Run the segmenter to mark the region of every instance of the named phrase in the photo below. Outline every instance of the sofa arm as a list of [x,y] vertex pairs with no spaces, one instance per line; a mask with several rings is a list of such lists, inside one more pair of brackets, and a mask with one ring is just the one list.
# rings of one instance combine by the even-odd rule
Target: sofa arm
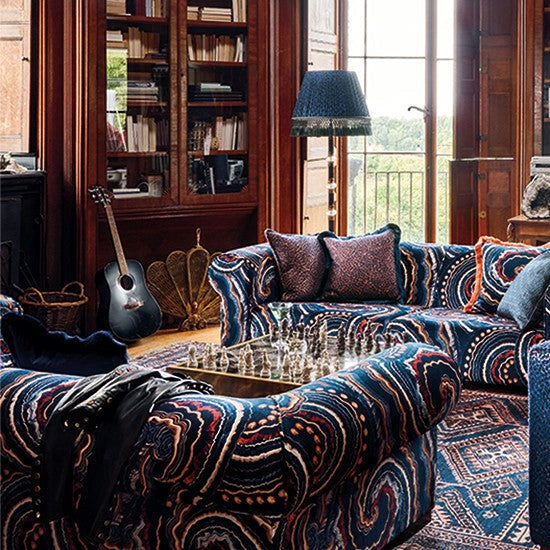
[[276,266],[272,251],[268,244],[261,244],[227,252],[215,258],[209,269],[209,276],[211,284],[221,298],[221,339],[222,345],[227,346],[233,345],[250,338],[250,331],[251,317],[258,306],[278,299],[280,294]]
[[421,344],[407,344],[379,354],[364,361],[357,367],[340,372],[303,387],[297,391],[275,396],[280,410],[289,481],[296,489],[294,506],[299,506],[306,499],[312,498],[350,476],[374,467],[399,448],[430,430],[442,420],[458,401],[461,386],[459,369],[453,359],[436,348]]
[[545,293],[543,307],[543,319],[545,334],[545,339],[550,341],[550,284]]
[[531,348],[529,358],[529,464],[529,510],[530,529],[532,541],[543,546],[550,546],[550,501],[548,497],[550,493],[550,437],[548,431],[548,425],[550,421],[550,402],[548,398],[550,391],[550,340],[545,340]]

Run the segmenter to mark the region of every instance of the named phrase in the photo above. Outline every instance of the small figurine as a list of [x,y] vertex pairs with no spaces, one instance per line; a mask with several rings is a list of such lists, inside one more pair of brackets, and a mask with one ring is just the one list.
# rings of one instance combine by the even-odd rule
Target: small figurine
[[379,337],[375,337],[374,340],[373,353],[376,354],[380,352],[381,350],[380,340]]
[[270,361],[266,350],[263,350],[262,354],[261,365],[261,369],[259,375],[263,378],[271,378],[272,369],[272,365]]
[[310,382],[314,379],[313,376],[313,366],[310,357],[306,354],[304,365],[302,372],[302,383],[306,383]]
[[283,358],[281,373],[281,380],[286,381],[290,381],[291,379],[291,360],[290,355],[285,349],[285,352]]
[[246,351],[245,349],[241,349],[239,354],[238,361],[237,369],[239,374],[244,375],[246,368]]
[[296,327],[297,335],[298,339],[302,341],[304,340],[305,336],[305,325],[303,321],[303,317],[301,317]]
[[190,345],[188,352],[188,363],[190,368],[198,368],[197,351],[196,346],[192,345]]
[[363,337],[361,333],[358,333],[357,336],[355,343],[355,348],[354,350],[357,357],[360,357],[362,354],[363,341]]
[[228,354],[227,353],[226,348],[222,348],[220,356],[219,366],[219,370],[222,372],[228,372],[229,367],[230,363]]
[[346,327],[344,322],[342,322],[339,327],[338,329],[337,336],[337,345],[338,355],[342,356],[343,355],[345,354],[346,346]]

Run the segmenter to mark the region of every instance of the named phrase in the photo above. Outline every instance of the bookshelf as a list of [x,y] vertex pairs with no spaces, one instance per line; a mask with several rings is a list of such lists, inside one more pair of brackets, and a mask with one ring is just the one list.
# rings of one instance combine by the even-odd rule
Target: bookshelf
[[239,200],[250,201],[255,191],[250,183],[254,175],[249,156],[249,126],[250,122],[249,81],[250,77],[249,56],[249,14],[246,0],[232,0],[213,2],[189,0],[186,10],[187,63],[187,184],[185,192],[186,200],[192,203],[213,203]]

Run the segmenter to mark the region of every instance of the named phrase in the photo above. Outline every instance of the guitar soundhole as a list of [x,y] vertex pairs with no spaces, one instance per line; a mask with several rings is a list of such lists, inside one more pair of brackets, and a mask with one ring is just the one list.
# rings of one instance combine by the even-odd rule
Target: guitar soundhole
[[133,288],[134,284],[132,277],[128,275],[122,275],[120,279],[120,284],[123,289],[127,291],[131,290]]

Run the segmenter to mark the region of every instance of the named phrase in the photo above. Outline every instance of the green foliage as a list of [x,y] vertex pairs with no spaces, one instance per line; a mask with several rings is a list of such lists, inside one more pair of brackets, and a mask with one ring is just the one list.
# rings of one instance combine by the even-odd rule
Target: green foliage
[[[403,240],[424,241],[424,197],[425,193],[424,162],[424,121],[420,119],[394,119],[386,117],[373,118],[373,136],[368,137],[368,151],[365,155],[365,137],[351,137],[348,142],[348,232],[353,235],[371,231],[389,222],[397,223],[402,228]],[[448,163],[452,149],[452,117],[438,117],[438,153],[443,156],[438,157],[437,194],[438,224],[438,242],[448,242],[449,209],[448,202]],[[405,151],[411,154],[392,154]]]

